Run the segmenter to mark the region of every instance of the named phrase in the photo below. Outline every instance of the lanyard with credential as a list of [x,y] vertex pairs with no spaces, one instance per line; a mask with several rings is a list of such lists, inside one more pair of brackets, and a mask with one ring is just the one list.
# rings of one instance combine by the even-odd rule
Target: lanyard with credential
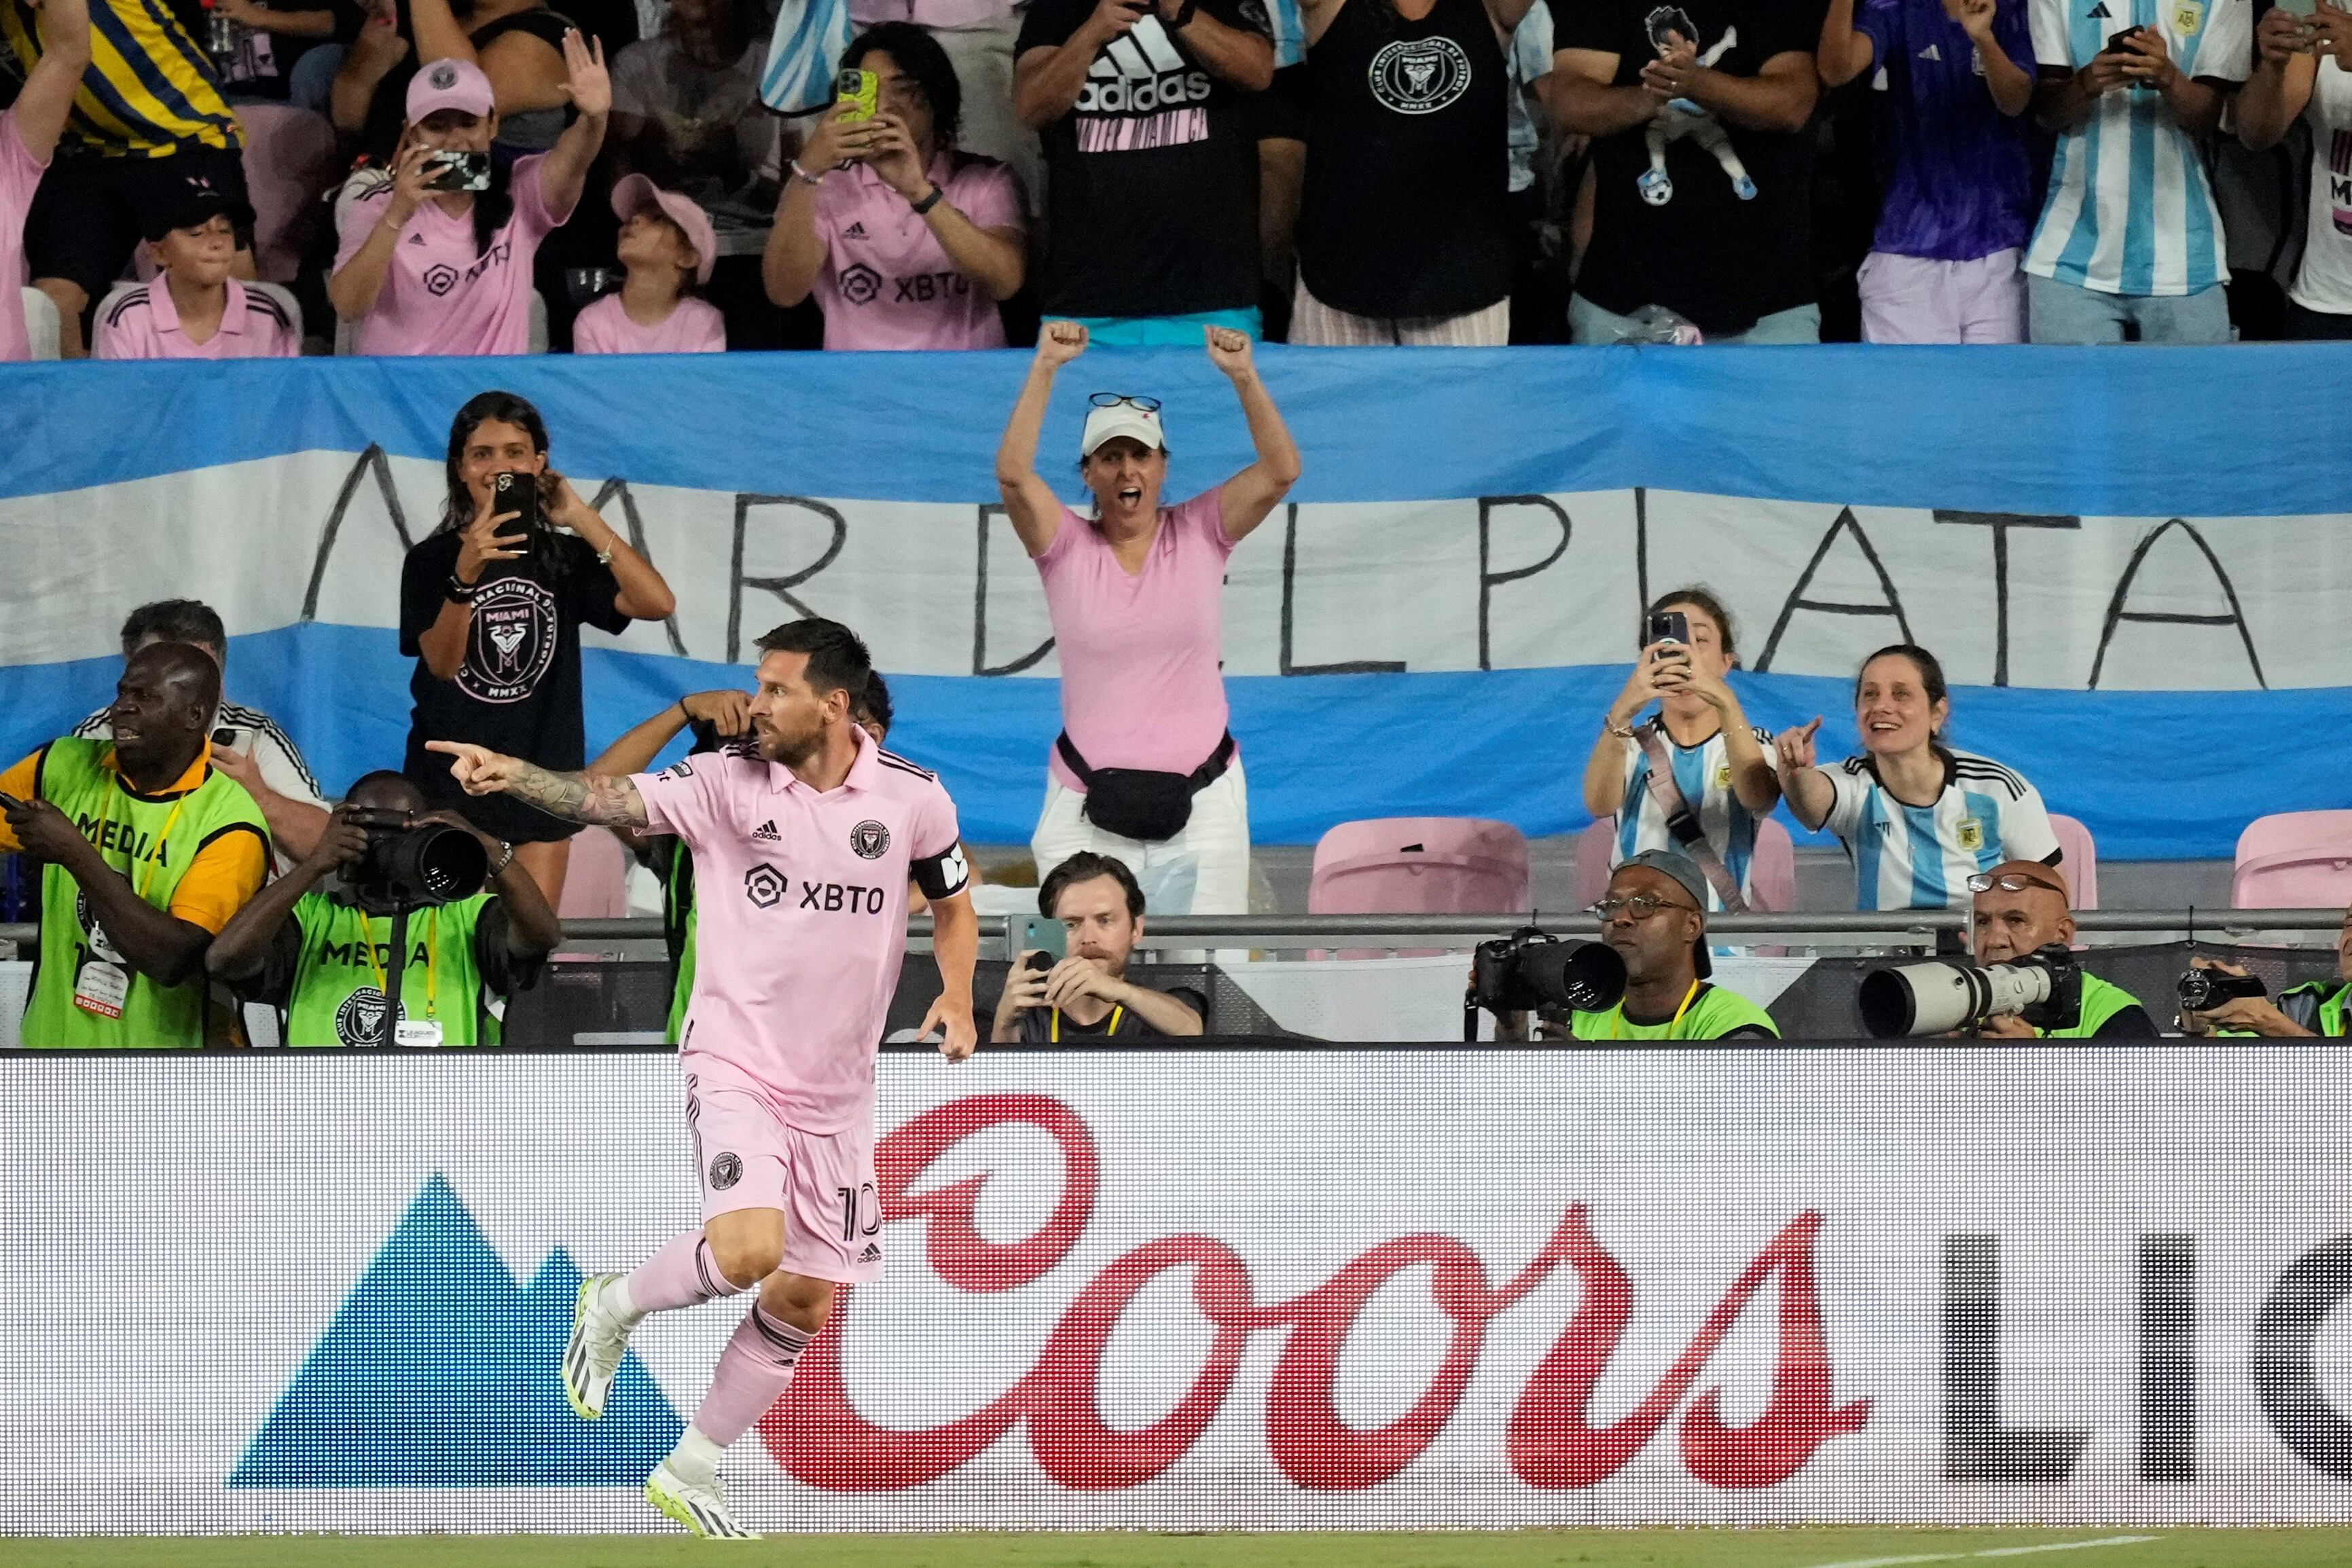
[[[437,985],[437,923],[428,912],[425,941],[427,977],[427,995],[425,1017],[428,1021],[436,1021]],[[389,998],[388,973],[377,956],[373,936],[373,917],[362,910],[362,937],[361,945],[365,951],[381,997]]]
[[[1700,990],[1700,982],[1695,978],[1682,1001],[1666,1026],[1671,1039],[1671,1031],[1688,1009]],[[1621,1031],[1624,1023],[1623,1005],[1622,999],[1613,1013],[1611,1038],[1615,1039],[1625,1038]]]
[[[1107,1036],[1116,1036],[1123,1013],[1123,1006],[1116,1004],[1103,1032]],[[1049,1042],[1058,1043],[1062,1011],[1057,1008],[1053,1010],[1049,1033]]]

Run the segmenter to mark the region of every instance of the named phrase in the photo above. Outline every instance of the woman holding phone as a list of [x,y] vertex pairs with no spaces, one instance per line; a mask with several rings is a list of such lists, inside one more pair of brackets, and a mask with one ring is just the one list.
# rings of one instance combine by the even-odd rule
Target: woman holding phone
[[1952,710],[1941,665],[1928,650],[1908,643],[1885,646],[1864,660],[1854,685],[1855,722],[1864,750],[1828,768],[1815,766],[1814,737],[1822,719],[1780,732],[1774,741],[1780,786],[1794,816],[1811,831],[1826,827],[1843,841],[1856,868],[1858,910],[1971,907],[1970,878],[2013,859],[2058,865],[2062,855],[2041,797],[2021,775],[1992,759],[1948,747],[1941,738]]
[[407,552],[402,578],[401,652],[417,660],[410,686],[415,704],[404,771],[424,791],[430,807],[455,809],[477,828],[509,843],[552,905],[560,903],[571,835],[580,830],[501,795],[469,796],[453,780],[446,760],[424,750],[427,739],[467,741],[497,747],[552,770],[576,770],[585,763],[579,630],[583,622],[616,634],[633,620],[662,620],[676,605],[667,583],[548,464],[549,438],[539,411],[520,396],[494,390],[471,398],[453,421],[446,463],[447,495],[440,528]]
[[[1707,877],[1709,911],[1732,907],[1727,890],[1736,890],[1743,904],[1749,894],[1757,825],[1777,805],[1781,792],[1769,753],[1771,732],[1751,727],[1725,677],[1738,664],[1730,615],[1711,591],[1696,587],[1670,591],[1648,611],[1640,655],[1623,688],[1611,706],[1589,758],[1583,781],[1584,803],[1594,817],[1614,820],[1609,863],[1612,869],[1645,850],[1674,850],[1698,862]],[[1669,824],[1685,810],[1695,816],[1703,834],[1699,841],[1685,842]],[[1654,702],[1658,711],[1643,725],[1633,720]]]
[[340,319],[356,324],[356,352],[390,355],[520,354],[529,348],[534,258],[542,241],[572,215],[604,139],[612,90],[599,44],[593,52],[575,31],[565,37],[569,98],[579,114],[548,152],[523,157],[508,167],[490,152],[500,125],[490,80],[476,64],[457,57],[431,60],[419,68],[405,91],[405,122],[387,181],[352,201],[340,219],[340,246],[328,292]]

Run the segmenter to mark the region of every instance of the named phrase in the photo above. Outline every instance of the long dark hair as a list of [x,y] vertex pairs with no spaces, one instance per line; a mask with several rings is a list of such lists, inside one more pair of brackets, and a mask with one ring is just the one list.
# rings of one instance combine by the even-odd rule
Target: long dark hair
[[[1872,663],[1885,657],[1900,657],[1913,664],[1919,676],[1922,689],[1932,706],[1948,701],[1948,685],[1945,674],[1937,656],[1923,647],[1911,643],[1897,643],[1883,647],[1869,654],[1858,667],[1854,686],[1853,701],[1859,704],[1863,675]],[[1931,729],[1931,746],[1940,752],[1944,749],[1940,729]]]
[[511,160],[502,158],[494,144],[490,156],[489,186],[475,193],[470,214],[478,257],[488,253],[499,235],[514,218],[515,202],[511,183]]
[[933,114],[936,151],[953,151],[961,123],[961,83],[947,53],[927,29],[910,22],[892,21],[876,24],[851,42],[842,58],[843,68],[856,68],[871,52],[886,53],[922,90]]
[[472,522],[476,505],[462,477],[462,463],[465,445],[480,424],[493,421],[511,424],[527,432],[535,452],[544,456],[551,446],[544,421],[533,403],[518,395],[502,390],[490,390],[477,394],[462,406],[452,422],[445,465],[446,490],[443,517],[437,532],[460,532]]

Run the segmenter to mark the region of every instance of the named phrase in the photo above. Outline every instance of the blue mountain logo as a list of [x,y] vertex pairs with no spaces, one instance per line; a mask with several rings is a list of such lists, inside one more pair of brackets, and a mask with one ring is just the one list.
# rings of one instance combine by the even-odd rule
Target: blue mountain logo
[[634,1353],[624,1359],[600,1421],[584,1423],[570,1412],[559,1372],[581,1273],[563,1249],[552,1252],[527,1286],[520,1286],[445,1178],[436,1173],[425,1185],[227,1479],[232,1487],[502,1487],[637,1485],[670,1450],[683,1432],[680,1419]]

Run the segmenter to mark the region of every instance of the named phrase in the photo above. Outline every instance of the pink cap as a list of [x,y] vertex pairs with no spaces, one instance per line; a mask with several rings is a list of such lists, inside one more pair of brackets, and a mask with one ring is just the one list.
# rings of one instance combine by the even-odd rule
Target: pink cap
[[610,204],[615,215],[625,221],[652,206],[679,227],[698,258],[697,279],[698,286],[709,283],[716,259],[716,234],[709,217],[695,201],[680,193],[661,189],[645,173],[634,173],[614,183]]
[[444,110],[457,110],[486,119],[495,109],[495,93],[488,78],[476,65],[460,59],[446,58],[433,61],[420,68],[411,80],[405,97],[405,116],[409,124],[418,124],[434,112]]

